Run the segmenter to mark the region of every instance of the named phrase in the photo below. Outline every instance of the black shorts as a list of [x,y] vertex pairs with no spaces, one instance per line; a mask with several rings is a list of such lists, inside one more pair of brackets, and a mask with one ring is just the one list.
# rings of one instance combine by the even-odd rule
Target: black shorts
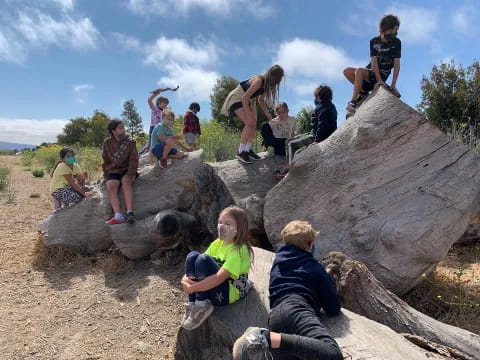
[[368,81],[365,81],[364,79],[362,87],[364,91],[369,92],[373,90],[377,81],[376,78],[375,74],[372,70],[368,70]]
[[230,116],[230,117],[234,117],[235,115],[235,111],[238,109],[243,108],[243,104],[241,102],[237,102],[233,104],[232,105],[230,108],[230,112],[229,110]]
[[[112,180],[121,181],[123,177],[127,174],[127,171],[126,171],[122,173],[107,173],[107,177],[106,181]],[[137,171],[135,178],[138,178],[139,174]]]

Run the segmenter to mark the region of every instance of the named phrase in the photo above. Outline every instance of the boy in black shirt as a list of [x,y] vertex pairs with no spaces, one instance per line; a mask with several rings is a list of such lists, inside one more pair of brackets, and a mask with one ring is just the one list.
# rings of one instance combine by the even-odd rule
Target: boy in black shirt
[[385,82],[389,76],[393,67],[394,72],[390,88],[395,94],[399,94],[396,87],[400,69],[401,47],[401,41],[396,37],[400,24],[399,19],[395,16],[390,14],[382,17],[379,28],[380,35],[370,40],[370,51],[371,61],[366,68],[347,68],[343,71],[345,76],[354,86],[353,93],[351,101],[347,105],[348,112],[354,112],[359,101],[377,86],[381,85],[386,86]]
[[321,264],[317,262],[313,256],[314,241],[317,234],[309,223],[304,221],[292,221],[281,231],[282,239],[285,244],[279,247],[271,269],[269,289],[270,297],[270,304],[269,329],[250,327],[245,332],[235,343],[233,349],[233,360],[299,359],[310,360],[314,359],[331,360],[342,360],[343,356],[338,345],[328,332],[319,317],[321,307],[329,317],[339,314],[341,307],[338,294],[334,283]]

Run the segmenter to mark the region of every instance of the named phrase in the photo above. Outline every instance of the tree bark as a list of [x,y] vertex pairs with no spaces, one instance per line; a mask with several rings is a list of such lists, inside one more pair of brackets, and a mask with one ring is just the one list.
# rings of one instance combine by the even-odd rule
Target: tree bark
[[322,263],[334,279],[337,285],[337,289],[341,297],[342,305],[349,310],[385,325],[399,333],[406,333],[422,337],[432,342],[452,348],[477,360],[480,355],[480,336],[465,330],[438,321],[414,309],[397,296],[385,288],[373,275],[363,263],[351,259],[342,253],[332,252],[326,256]]

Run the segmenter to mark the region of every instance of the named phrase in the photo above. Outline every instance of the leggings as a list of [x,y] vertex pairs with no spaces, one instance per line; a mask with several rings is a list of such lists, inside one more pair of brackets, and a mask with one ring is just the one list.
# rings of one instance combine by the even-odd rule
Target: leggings
[[281,344],[279,349],[272,349],[272,355],[275,360],[299,359],[306,360],[318,359],[327,360],[342,360],[343,356],[339,347],[335,340],[331,337],[326,329],[313,309],[302,296],[296,295],[291,295],[283,299],[280,303],[271,310],[269,318],[269,323],[270,331],[281,333],[282,337]]
[[[216,261],[210,256],[206,254],[202,254],[196,251],[192,251],[186,256],[185,270],[185,274],[190,277],[194,277],[196,281],[200,281],[211,275],[216,274],[220,268]],[[189,294],[189,302],[202,301],[209,299],[214,306],[229,305],[229,280],[227,280],[215,288],[205,291]]]
[[79,202],[83,199],[83,196],[79,193],[73,189],[69,188],[61,188],[52,193],[52,197],[56,200],[55,204],[55,208],[57,208],[63,206],[61,205],[70,206]]
[[262,145],[266,147],[273,147],[275,155],[279,155],[284,156],[285,154],[285,143],[287,139],[285,138],[276,138],[273,133],[272,129],[269,123],[266,122],[262,124],[261,129],[261,133],[263,140],[263,141]]
[[286,141],[285,149],[287,158],[287,162],[288,164],[292,164],[294,156],[297,151],[303,147],[310,145],[314,140],[313,136],[309,134],[302,134],[304,135],[299,135],[292,138]]

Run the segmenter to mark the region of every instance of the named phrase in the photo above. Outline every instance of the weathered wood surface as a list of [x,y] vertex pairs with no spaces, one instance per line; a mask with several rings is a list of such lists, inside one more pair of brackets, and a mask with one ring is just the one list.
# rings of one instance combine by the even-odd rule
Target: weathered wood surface
[[364,264],[353,260],[341,253],[331,253],[322,261],[325,267],[335,280],[343,306],[351,311],[383,324],[399,333],[407,333],[419,336],[432,342],[450,347],[468,355],[472,358],[480,357],[480,336],[466,330],[440,322],[414,309],[396,295],[389,291],[378,281]]
[[[274,254],[255,247],[255,260],[249,276],[254,282],[255,286],[245,298],[236,303],[223,308],[217,307],[211,317],[199,328],[190,332],[179,328],[177,335],[177,345],[175,351],[175,360],[222,360],[231,359],[231,351],[234,342],[244,331],[249,326],[267,327],[268,313],[269,309],[268,300],[268,282],[270,270]],[[340,316],[329,318],[325,316],[322,320],[341,347],[346,359],[357,360],[414,360],[433,359],[433,355],[413,345],[402,336],[387,327],[344,309]]]
[[452,244],[459,239],[467,227],[480,212],[480,156],[457,142],[429,123],[417,112],[381,87],[377,93],[364,102],[353,117],[345,122],[325,141],[309,147],[300,153],[288,175],[267,194],[264,210],[264,222],[268,238],[275,247],[281,242],[280,231],[290,220],[303,219],[310,221],[320,233],[316,243],[316,256],[319,260],[332,251],[339,251],[365,263],[375,276],[390,290],[401,296],[421,281],[421,275],[428,272],[445,257]]

